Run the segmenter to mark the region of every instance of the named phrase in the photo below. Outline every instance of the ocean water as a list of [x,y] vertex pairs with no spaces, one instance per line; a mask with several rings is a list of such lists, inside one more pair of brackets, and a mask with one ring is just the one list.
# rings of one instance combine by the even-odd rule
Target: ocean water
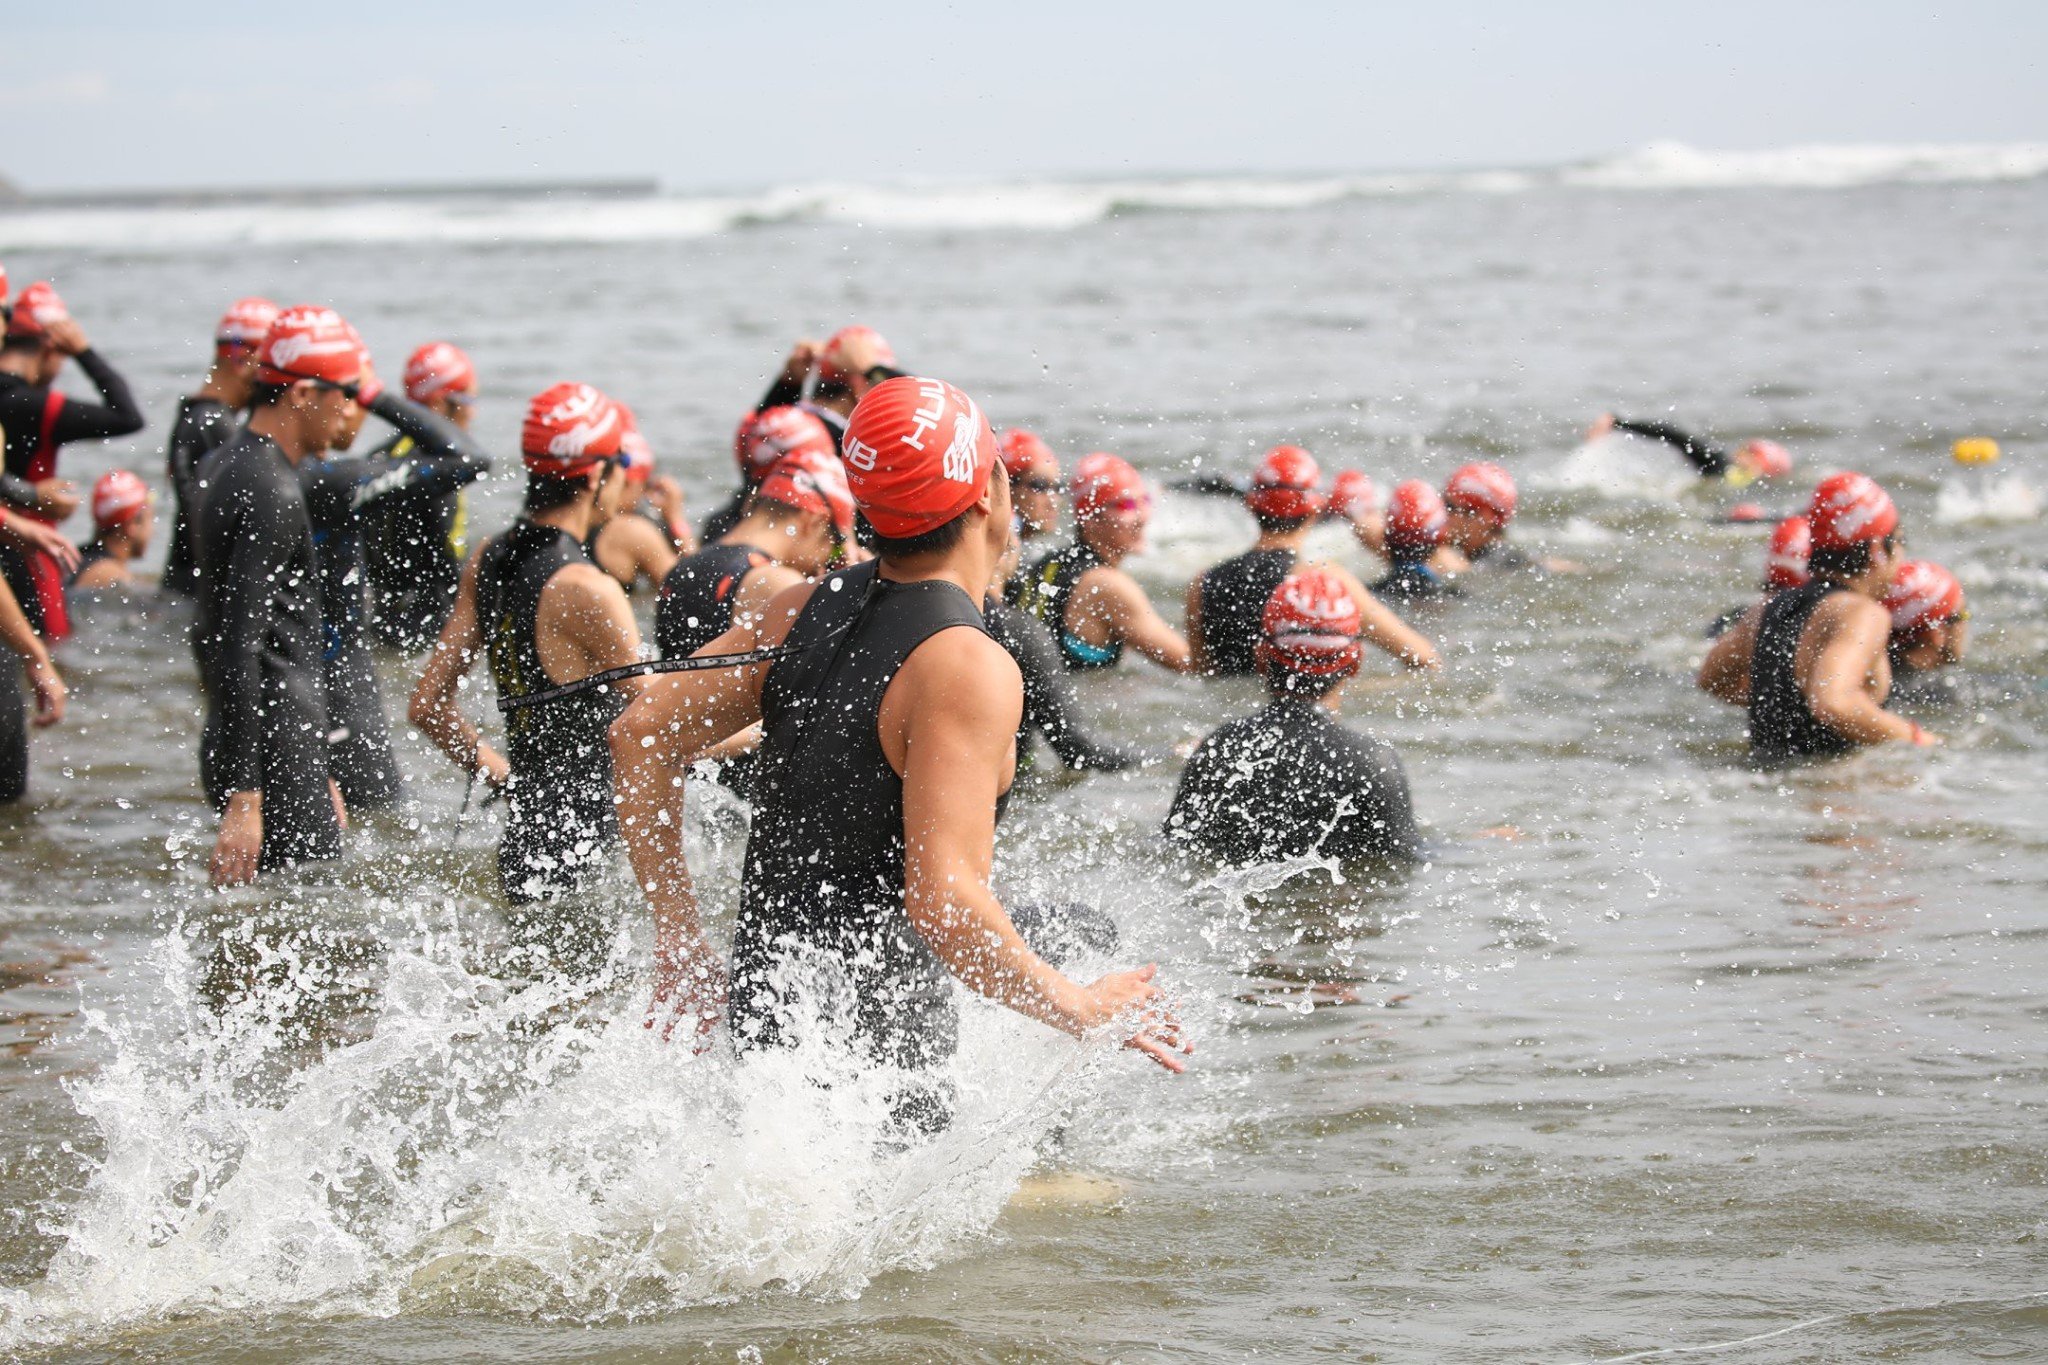
[[[1466,599],[1415,614],[1448,663],[1427,682],[1369,664],[1344,713],[1405,755],[1430,856],[1404,873],[1304,865],[1219,874],[1161,846],[1177,763],[1119,776],[1028,778],[999,837],[997,886],[1014,899],[1085,899],[1115,911],[1127,951],[1077,972],[1151,959],[1184,1005],[1200,1049],[1184,1078],[969,1003],[957,1126],[929,1149],[877,1144],[888,1077],[847,1075],[828,1051],[752,1063],[685,1055],[642,1029],[647,933],[623,877],[597,898],[592,959],[568,978],[513,951],[492,890],[493,813],[457,818],[461,781],[410,733],[399,736],[411,803],[364,823],[342,865],[222,898],[203,890],[212,823],[196,788],[197,690],[177,619],[147,604],[99,604],[58,656],[75,688],[68,724],[36,738],[32,799],[0,813],[0,1350],[47,1359],[1416,1360],[1732,1359],[1749,1361],[2027,1359],[2048,1352],[2044,727],[2048,152],[2029,147],[1805,149],[1729,156],[1669,146],[1558,170],[1429,176],[969,186],[807,187],[730,196],[37,210],[0,214],[0,256],[17,282],[48,274],[146,399],[150,432],[64,457],[80,483],[119,463],[161,479],[160,439],[221,306],[242,292],[333,303],[361,327],[388,374],[418,342],[444,335],[471,350],[485,382],[478,433],[509,460],[523,397],[557,378],[584,378],[626,397],[700,511],[730,485],[729,433],[794,338],[859,320],[1066,456],[1117,449],[1156,477],[1243,469],[1283,439],[1388,482],[1498,459],[1525,491],[1513,538],[1585,572],[1482,578]],[[1805,482],[1844,466],[1875,473],[1899,498],[1910,549],[1954,567],[1972,600],[1972,683],[1957,706],[1919,717],[1949,743],[1764,775],[1742,764],[1740,717],[1691,688],[1705,622],[1752,591],[1763,542],[1656,446],[1580,434],[1606,408],[1789,445]],[[1169,756],[1258,699],[1135,665],[1081,686],[1101,725]],[[1250,540],[1230,503],[1164,492],[1138,575],[1173,618],[1187,577]],[[744,814],[706,790],[690,826],[716,925],[728,923]],[[480,531],[508,521],[518,482],[509,468],[473,500]],[[399,723],[414,664],[383,659],[387,708]],[[1997,466],[1958,468],[1951,442],[1999,438]]]

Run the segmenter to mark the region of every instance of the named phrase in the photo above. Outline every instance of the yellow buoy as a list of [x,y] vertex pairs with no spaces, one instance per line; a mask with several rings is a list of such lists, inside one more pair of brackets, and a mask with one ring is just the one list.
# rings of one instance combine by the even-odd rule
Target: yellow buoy
[[1998,443],[1992,438],[1964,438],[1955,441],[1952,450],[1954,461],[1964,465],[1984,465],[1996,462],[2000,454]]

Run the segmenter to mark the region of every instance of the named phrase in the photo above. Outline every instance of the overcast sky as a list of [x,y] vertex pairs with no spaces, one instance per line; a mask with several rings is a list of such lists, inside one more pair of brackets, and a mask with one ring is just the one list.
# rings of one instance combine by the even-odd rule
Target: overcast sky
[[1546,165],[1672,139],[1710,148],[1752,149],[1806,142],[2048,141],[2048,3],[1852,3],[1572,3],[1323,3],[1118,0],[963,3],[528,3],[524,0],[333,4],[76,1],[9,6],[0,173],[31,189],[654,176],[680,190],[819,180]]

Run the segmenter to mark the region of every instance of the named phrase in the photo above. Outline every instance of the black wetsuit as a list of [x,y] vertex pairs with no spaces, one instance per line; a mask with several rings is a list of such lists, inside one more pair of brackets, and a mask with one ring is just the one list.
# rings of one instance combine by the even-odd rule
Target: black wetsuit
[[73,589],[85,572],[97,563],[110,557],[110,553],[103,544],[96,540],[80,548],[79,565],[66,576],[66,590]]
[[[608,729],[623,709],[623,696],[615,689],[599,688],[508,713],[505,726],[510,779],[506,789],[507,816],[498,856],[502,892],[519,905],[577,890],[608,865],[616,837]],[[484,549],[478,568],[476,594],[490,667],[500,698],[520,697],[555,685],[540,660],[536,633],[540,600],[547,583],[566,566],[590,562],[581,545],[563,530],[522,520]]]
[[240,427],[240,415],[216,399],[189,395],[181,400],[166,447],[166,466],[173,497],[174,508],[166,562],[161,582],[163,590],[189,597],[199,593],[193,537],[201,496],[197,472],[204,457],[231,438]]
[[201,774],[207,797],[220,810],[232,792],[261,789],[263,822],[262,867],[271,868],[302,860],[339,857],[342,835],[329,793],[318,574],[310,519],[298,474],[276,443],[245,428],[201,463],[199,475],[205,490],[193,534],[201,585],[192,640],[206,699],[206,718],[201,740]]
[[1733,457],[1729,452],[1668,424],[1638,421],[1616,418],[1613,424],[1614,429],[1660,441],[1674,448],[1705,478],[1717,478],[1725,476],[1731,466]]
[[1297,564],[1297,551],[1286,549],[1255,549],[1213,566],[1200,577],[1202,639],[1210,673],[1222,675],[1249,675],[1256,672],[1255,651],[1262,632],[1262,615],[1268,600]]
[[[459,588],[464,554],[461,540],[467,513],[460,485],[437,484],[434,488],[362,510],[362,561],[370,592],[369,626],[379,642],[408,653],[432,647],[451,613]],[[409,461],[419,456],[420,437],[403,430],[369,452],[372,460]],[[461,435],[453,423],[443,425]]]
[[453,423],[387,389],[368,405],[375,415],[398,428],[409,453],[400,460],[377,455],[309,459],[298,467],[313,528],[319,568],[326,684],[329,715],[330,770],[351,808],[386,805],[400,798],[403,781],[392,751],[380,690],[365,631],[363,530],[367,521],[381,513],[403,513],[420,504],[445,503],[490,468],[492,460]]
[[1114,667],[1121,658],[1125,647],[1121,640],[1103,647],[1081,640],[1068,629],[1066,614],[1071,595],[1082,576],[1103,563],[1093,550],[1078,539],[1036,561],[1024,578],[1017,606],[1040,621],[1052,635],[1068,670],[1083,671]]
[[1209,736],[1187,762],[1165,828],[1170,837],[1201,847],[1225,862],[1244,864],[1276,860],[1311,852],[1342,859],[1413,857],[1418,843],[1407,777],[1391,745],[1344,727],[1323,705],[1297,697],[1277,697],[1255,715],[1227,724]]
[[1120,771],[1144,762],[1143,753],[1090,734],[1083,726],[1074,689],[1052,636],[1038,620],[992,596],[984,601],[984,619],[990,634],[1008,651],[1019,666],[1024,688],[1024,708],[1018,736],[1020,758],[1029,754],[1029,733],[1038,729],[1063,765],[1075,770]]
[[[0,804],[10,803],[25,796],[28,776],[29,746],[28,696],[18,661],[0,651]],[[27,482],[10,475],[0,474],[0,502],[13,509],[25,509],[34,502],[34,490]]]
[[[52,386],[32,385],[18,375],[0,372],[0,431],[4,431],[4,473],[34,483],[56,476],[58,449],[75,441],[125,436],[143,428],[144,418],[125,379],[96,351],[88,349],[75,358],[105,401],[93,404],[68,397]],[[68,634],[68,619],[63,600],[63,575],[54,558],[39,552],[27,554],[0,543],[0,566],[36,632],[53,641]]]
[[[877,730],[883,696],[904,661],[931,635],[954,627],[985,629],[977,604],[955,586],[935,581],[888,583],[873,560],[829,575],[814,591],[787,638],[794,652],[772,665],[761,692],[764,732],[756,781],[756,811],[746,851],[742,897],[732,947],[729,1019],[741,1048],[783,1042],[790,1009],[802,999],[878,1057],[908,1069],[944,1063],[957,1045],[957,1017],[948,971],[908,918],[903,902],[905,845],[902,779],[890,767]],[[943,1123],[947,1105],[936,1084],[922,1083],[900,1098],[899,1112],[927,1127]]]
[[1383,600],[1409,601],[1458,595],[1460,591],[1456,584],[1439,575],[1425,561],[1394,561],[1387,575],[1371,585],[1370,591]]
[[774,561],[771,556],[753,546],[742,544],[713,544],[679,560],[664,579],[655,618],[655,635],[662,659],[686,658],[732,627],[734,601],[747,574]]
[[699,545],[708,546],[730,533],[744,515],[746,501],[754,491],[754,485],[748,484],[741,487],[726,502],[706,516],[699,529]]
[[1795,662],[1798,645],[1813,612],[1825,597],[1848,589],[1817,579],[1801,587],[1782,591],[1765,606],[1750,662],[1749,735],[1752,755],[1765,760],[1840,754],[1857,747],[1855,742],[1826,727],[1814,714],[1795,677]]

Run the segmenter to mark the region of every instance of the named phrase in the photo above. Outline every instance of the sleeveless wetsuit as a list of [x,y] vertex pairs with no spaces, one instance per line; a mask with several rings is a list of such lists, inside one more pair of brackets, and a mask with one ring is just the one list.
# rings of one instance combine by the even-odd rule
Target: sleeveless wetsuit
[[1200,591],[1202,636],[1211,673],[1222,675],[1249,675],[1256,672],[1255,649],[1261,635],[1263,610],[1274,592],[1295,566],[1298,555],[1293,549],[1253,550],[1213,566],[1202,575]]
[[[788,1010],[800,1000],[851,1033],[877,1057],[908,1069],[941,1064],[956,1048],[957,1017],[948,972],[910,921],[904,907],[903,785],[883,751],[877,728],[884,693],[904,662],[928,638],[948,628],[985,629],[976,603],[951,583],[882,581],[872,560],[831,574],[814,591],[787,638],[794,652],[773,664],[761,691],[764,732],[755,784],[755,808],[732,952],[729,1012],[735,1039],[743,1048],[784,1041]],[[920,1123],[942,1121],[943,1101],[925,1093],[902,1106]]]
[[[507,756],[511,777],[506,789],[507,818],[499,852],[500,883],[507,899],[520,904],[576,890],[607,865],[616,837],[608,728],[624,707],[621,693],[601,687],[506,715]],[[519,697],[557,685],[542,666],[535,638],[540,600],[547,583],[567,565],[590,562],[579,543],[564,531],[521,520],[485,550],[478,567],[477,599],[490,667],[500,698]]]
[[662,582],[655,620],[655,636],[663,659],[686,658],[732,627],[734,599],[749,572],[772,562],[771,557],[753,546],[738,544],[712,544],[678,561]]
[[189,395],[181,400],[166,447],[166,464],[174,505],[167,557],[161,583],[164,590],[189,597],[198,594],[197,563],[192,541],[201,495],[197,470],[205,456],[231,438],[239,427],[238,415],[219,400]]
[[1077,582],[1089,571],[1103,563],[1085,543],[1077,540],[1035,562],[1025,580],[1018,604],[1045,625],[1058,644],[1065,667],[1076,672],[1113,667],[1119,662],[1125,649],[1122,640],[1109,645],[1096,645],[1080,639],[1067,628],[1066,610]]
[[1388,574],[1372,585],[1370,590],[1381,599],[1399,601],[1456,595],[1460,592],[1456,585],[1441,576],[1421,561],[1403,561],[1394,563]]
[[[371,630],[381,643],[407,652],[432,646],[453,609],[465,557],[466,501],[460,485],[438,485],[409,497],[361,510],[363,571],[369,585]],[[369,452],[372,461],[407,462],[423,454],[414,435],[401,432]]]
[[1795,659],[1800,640],[1814,609],[1830,594],[1848,590],[1817,579],[1801,587],[1783,591],[1766,604],[1758,630],[1750,665],[1749,734],[1752,754],[1763,759],[1841,754],[1857,747],[1854,742],[1829,729],[1815,717],[1795,678]]

